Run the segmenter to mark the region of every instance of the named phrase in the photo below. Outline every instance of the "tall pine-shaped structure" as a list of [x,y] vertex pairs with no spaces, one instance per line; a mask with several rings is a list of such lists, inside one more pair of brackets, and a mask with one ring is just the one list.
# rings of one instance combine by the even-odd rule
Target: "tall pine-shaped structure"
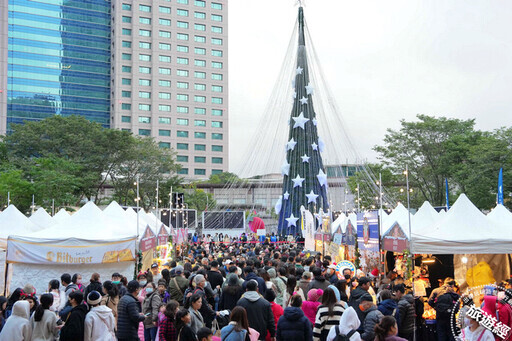
[[312,98],[314,90],[310,82],[304,31],[304,17],[303,8],[299,6],[298,19],[298,39],[297,66],[292,85],[294,89],[293,100],[293,107],[289,123],[289,133],[286,145],[286,159],[281,169],[283,176],[283,193],[279,201],[276,205],[276,210],[279,214],[278,230],[281,235],[294,235],[301,234],[300,221],[301,214],[300,209],[302,205],[313,213],[322,211],[327,212],[329,208],[327,192],[328,188],[327,179],[322,160],[321,153],[324,149],[324,143],[318,136],[316,115],[314,110]]

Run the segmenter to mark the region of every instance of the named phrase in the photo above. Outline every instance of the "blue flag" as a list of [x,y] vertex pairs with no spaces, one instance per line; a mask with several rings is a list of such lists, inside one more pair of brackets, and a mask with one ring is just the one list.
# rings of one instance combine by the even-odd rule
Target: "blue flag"
[[499,174],[498,185],[498,204],[504,204],[503,185],[503,168],[500,168]]
[[445,180],[446,196],[446,208],[448,211],[450,207],[449,204],[449,194],[448,181],[446,177]]

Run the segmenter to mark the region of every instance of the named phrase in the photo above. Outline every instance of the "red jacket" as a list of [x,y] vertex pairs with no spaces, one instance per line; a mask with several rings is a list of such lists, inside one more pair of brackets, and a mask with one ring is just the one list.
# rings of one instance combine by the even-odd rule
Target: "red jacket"
[[318,307],[321,303],[317,301],[311,301],[307,300],[309,301],[304,301],[302,305],[302,309],[305,315],[310,321],[312,324],[312,326],[314,326]]
[[[497,318],[498,321],[507,326],[510,326],[512,322],[512,311],[511,307],[507,304],[503,304],[497,301],[497,296],[484,296],[484,302],[482,310],[491,316]],[[497,341],[502,339],[496,336]]]
[[[279,318],[283,315],[284,311],[282,307],[274,302],[271,302],[271,309],[273,313],[274,317],[274,321],[276,326],[276,331],[277,329],[277,325]],[[270,341],[271,339],[270,333],[268,332],[267,331],[266,341]]]

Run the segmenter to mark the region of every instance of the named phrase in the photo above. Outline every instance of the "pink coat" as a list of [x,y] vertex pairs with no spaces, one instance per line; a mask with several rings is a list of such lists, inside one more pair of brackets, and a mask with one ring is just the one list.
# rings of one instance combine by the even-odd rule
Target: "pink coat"
[[307,300],[309,301],[304,301],[302,305],[302,309],[305,315],[310,321],[312,324],[314,327],[316,315],[318,307],[321,303],[317,301],[311,301]]

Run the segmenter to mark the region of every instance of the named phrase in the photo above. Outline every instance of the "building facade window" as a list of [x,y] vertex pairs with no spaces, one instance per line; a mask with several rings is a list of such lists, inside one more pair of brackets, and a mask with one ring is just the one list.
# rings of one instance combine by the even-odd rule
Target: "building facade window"
[[165,26],[171,26],[171,20],[167,19],[160,18],[159,20],[159,24]]
[[160,55],[159,57],[159,61],[162,62],[170,63],[171,61],[171,57],[169,56]]
[[212,113],[211,111],[212,116],[223,116],[223,110],[219,109],[212,109]]
[[194,101],[200,103],[205,103],[206,101],[206,97],[204,96],[195,95],[194,97]]
[[151,98],[151,92],[143,91],[139,91],[139,98],[142,98],[147,99]]
[[129,116],[122,116],[121,119],[122,122],[125,123],[130,123],[131,121],[131,117]]
[[164,149],[170,149],[170,143],[168,142],[159,142],[159,148]]
[[206,163],[206,157],[200,156],[195,156],[194,158],[194,162],[197,163]]
[[177,27],[180,28],[188,29],[189,28],[189,24],[188,22],[178,21],[177,22]]
[[[139,104],[139,110],[142,111],[151,111],[151,105],[149,104]],[[141,122],[140,120],[140,116],[139,118],[139,122],[144,123],[151,123],[149,122]],[[151,119],[148,116],[149,120]]]
[[171,13],[171,8],[169,7],[159,6],[159,11],[160,13],[169,14]]
[[189,148],[189,147],[188,143],[177,143],[177,149],[180,150],[188,150]]
[[204,60],[196,60],[198,59],[194,60],[194,65],[200,67],[206,67],[206,61]]
[[159,111],[164,112],[169,112],[171,111],[171,107],[172,106],[168,105],[159,104]]
[[189,122],[189,120],[188,119],[178,118],[176,122],[178,124],[176,125],[188,126]]
[[206,55],[206,49],[204,48],[196,48],[198,47],[194,48],[194,50],[195,54],[204,55]]
[[149,61],[147,62],[151,61],[151,55],[141,54],[139,54],[139,60],[142,61]]
[[188,162],[189,157],[187,156],[181,155],[177,155],[176,160],[178,162]]
[[206,78],[206,73],[204,72],[195,71],[194,74],[194,76],[195,78],[204,79]]
[[212,121],[211,124],[212,128],[223,128],[223,122],[219,121]]
[[206,25],[202,24],[194,24],[194,29],[200,31],[206,31]]
[[121,109],[124,110],[131,110],[131,104],[127,103],[122,103],[121,105]]
[[211,51],[211,55],[215,57],[222,57],[223,55],[223,51],[219,50],[212,49],[214,50]]
[[189,48],[188,46],[178,45],[177,47],[177,51],[180,52],[187,53],[189,52]]
[[167,51],[171,50],[171,44],[163,43],[159,43],[159,49],[162,50],[167,50]]
[[206,125],[206,121],[204,120],[194,120],[194,125],[196,126],[205,127]]
[[223,98],[217,97],[212,97],[212,101],[211,99],[212,104],[223,104]]
[[177,133],[177,137],[182,138],[188,138],[189,136],[189,132],[187,131],[178,130]]
[[162,87],[171,87],[171,81],[167,80],[159,80],[159,85]]
[[211,4],[211,8],[217,10],[222,10],[223,8],[221,3],[217,3],[213,2]]
[[212,133],[212,139],[217,140],[222,140],[223,138],[223,134],[221,133]]
[[194,89],[200,91],[205,91],[206,89],[206,85],[204,84],[195,83],[194,85]]
[[223,32],[223,28],[218,26],[211,26],[211,32],[214,33],[222,34]]
[[171,118],[169,117],[159,117],[159,123],[162,124],[171,124]]
[[177,15],[179,16],[183,16],[188,17],[189,13],[188,10],[181,9],[177,9]]
[[145,136],[150,136],[151,134],[151,130],[149,129],[139,129],[139,131],[138,135]]
[[138,121],[140,122],[138,123],[143,123],[147,124],[151,123],[151,118],[146,116],[139,116]]
[[151,43],[147,42],[139,42],[139,48],[144,49],[151,49]]
[[206,43],[206,37],[202,36],[195,36],[194,38],[195,42],[202,43]]
[[187,101],[189,100],[189,96],[186,94],[177,94],[177,100],[180,101]]
[[166,68],[160,67],[159,70],[159,74],[165,75],[169,75],[171,74],[171,70],[170,68]]
[[146,74],[150,74],[151,72],[151,68],[149,67],[144,67],[140,66],[139,69],[139,73]]
[[126,10],[131,11],[131,4],[123,3],[122,6],[122,10]]
[[151,35],[151,30],[139,29],[139,35],[145,37],[150,37]]
[[206,151],[206,145],[204,144],[195,144],[194,147],[195,150],[198,151]]
[[194,17],[198,19],[206,19],[206,13],[202,12],[194,12]]
[[151,23],[151,18],[141,17],[139,17],[139,23],[144,24],[150,25]]
[[212,151],[215,152],[223,152],[223,146],[221,145],[212,145],[211,148]]
[[169,137],[170,135],[170,130],[163,129],[159,129],[159,136]]
[[211,160],[212,163],[215,164],[222,164],[223,162],[223,158],[219,157],[212,157]]
[[177,88],[186,89],[190,88],[189,87],[189,83],[187,82],[178,82],[176,83],[177,87]]
[[205,139],[206,137],[206,133],[204,132],[195,132],[194,135],[195,138],[201,139]]
[[211,20],[213,21],[222,22],[223,20],[223,19],[222,15],[220,15],[212,14],[211,16]]
[[139,10],[142,12],[151,12],[151,6],[143,5],[139,5]]
[[194,175],[206,175],[206,170],[204,169],[194,169]]
[[206,113],[206,109],[204,108],[194,108],[194,113],[200,115],[205,115]]
[[[181,106],[177,106],[177,112],[180,113],[184,113],[188,114],[189,112],[189,107]],[[188,122],[187,120],[187,124],[188,126]]]

